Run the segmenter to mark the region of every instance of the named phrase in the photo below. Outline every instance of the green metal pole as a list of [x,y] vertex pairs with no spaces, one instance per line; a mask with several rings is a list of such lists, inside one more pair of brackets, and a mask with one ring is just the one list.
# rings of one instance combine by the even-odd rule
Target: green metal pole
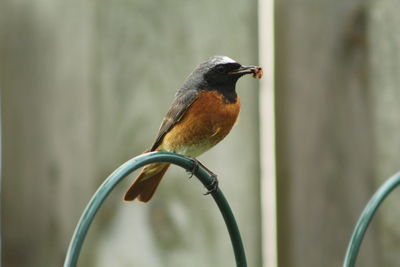
[[[192,159],[177,154],[162,152],[151,152],[136,157],[128,161],[115,170],[102,184],[95,193],[86,207],[77,225],[71,240],[69,246],[64,264],[64,267],[74,267],[76,266],[83,243],[89,228],[97,212],[104,201],[116,185],[132,172],[139,168],[151,163],[162,162],[166,162],[174,164],[191,171],[196,166]],[[237,267],[247,267],[246,258],[242,241],[238,227],[231,209],[220,188],[211,193],[225,221],[231,240],[234,252]],[[213,180],[213,179],[200,165],[194,173],[208,190]]]
[[400,185],[400,172],[399,172],[388,179],[377,191],[370,200],[365,208],[362,213],[358,221],[353,233],[349,244],[347,250],[344,262],[343,267],[354,267],[359,250],[366,231],[374,215],[381,204],[385,199],[396,187]]

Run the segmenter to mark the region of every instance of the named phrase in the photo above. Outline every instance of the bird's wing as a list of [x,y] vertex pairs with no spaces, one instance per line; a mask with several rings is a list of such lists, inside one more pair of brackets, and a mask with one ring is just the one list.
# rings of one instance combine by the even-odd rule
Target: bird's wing
[[155,141],[152,146],[150,151],[154,151],[161,143],[165,135],[172,129],[174,125],[178,123],[193,102],[194,102],[198,95],[198,90],[186,90],[183,92],[178,92],[160,127],[159,132]]

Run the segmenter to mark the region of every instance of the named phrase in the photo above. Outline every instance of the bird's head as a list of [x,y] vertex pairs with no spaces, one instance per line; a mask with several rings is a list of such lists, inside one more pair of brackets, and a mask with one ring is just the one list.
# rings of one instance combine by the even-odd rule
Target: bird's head
[[257,66],[244,66],[232,59],[226,56],[213,56],[208,59],[196,67],[192,73],[188,77],[179,91],[178,94],[187,90],[217,90],[225,94],[230,94],[234,99],[236,95],[235,89],[237,80],[241,77],[247,74],[253,74],[253,77],[258,78],[262,78],[262,68]]
[[255,75],[262,68],[255,66],[244,66],[240,64],[234,60],[228,57],[224,56],[213,56],[204,62],[200,64],[196,70],[202,73],[204,79],[208,84],[213,85],[215,84],[234,83],[241,77],[247,74],[251,74]]

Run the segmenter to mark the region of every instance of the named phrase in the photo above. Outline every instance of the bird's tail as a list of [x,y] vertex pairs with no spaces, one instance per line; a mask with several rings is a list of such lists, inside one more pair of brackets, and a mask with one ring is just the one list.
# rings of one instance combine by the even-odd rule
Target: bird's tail
[[154,163],[146,166],[142,169],[140,173],[126,192],[124,198],[125,201],[132,201],[136,199],[143,202],[147,202],[151,199],[161,180],[170,165],[169,163]]

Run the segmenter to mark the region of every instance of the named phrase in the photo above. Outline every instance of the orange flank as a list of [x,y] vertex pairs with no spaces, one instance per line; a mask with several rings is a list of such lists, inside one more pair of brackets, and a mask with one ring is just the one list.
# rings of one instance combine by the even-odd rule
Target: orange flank
[[225,103],[225,99],[221,93],[217,91],[201,91],[195,101],[188,109],[180,122],[175,125],[165,136],[157,151],[175,152],[187,156],[196,157],[208,150],[219,142],[229,133],[236,121],[240,110],[240,99],[238,96],[235,103]]

